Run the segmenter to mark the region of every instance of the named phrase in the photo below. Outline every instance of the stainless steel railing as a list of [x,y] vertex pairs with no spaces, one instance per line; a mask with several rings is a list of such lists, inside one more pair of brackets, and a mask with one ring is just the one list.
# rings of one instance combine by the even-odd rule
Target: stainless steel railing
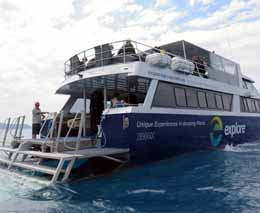
[[[124,40],[120,41],[109,43],[97,46],[83,51],[75,55],[65,62],[64,65],[65,78],[79,73],[86,70],[94,68],[123,63],[127,63],[137,61],[144,62],[147,55],[155,53],[162,52],[172,57],[181,57],[168,52],[158,48],[149,46],[132,40]],[[207,71],[207,64],[201,63],[197,61],[192,61],[195,65],[194,75],[206,77],[204,73],[208,72]],[[185,58],[185,60],[191,61],[191,60]]]

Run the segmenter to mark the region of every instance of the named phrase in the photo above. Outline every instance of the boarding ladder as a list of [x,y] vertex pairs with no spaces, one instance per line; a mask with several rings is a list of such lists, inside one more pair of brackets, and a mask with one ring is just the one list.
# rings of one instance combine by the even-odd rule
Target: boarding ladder
[[[84,123],[83,124],[84,113],[77,113],[73,121],[74,123],[78,115],[80,115],[80,122],[78,135],[75,148],[69,147],[73,150],[66,152],[62,153],[58,152],[58,148],[60,140],[61,127],[63,119],[63,112],[59,113],[53,113],[53,120],[49,131],[45,139],[41,143],[41,150],[37,151],[32,150],[32,145],[39,141],[35,140],[21,140],[22,132],[22,127],[24,122],[24,118],[21,120],[22,124],[17,121],[16,125],[21,127],[16,129],[13,135],[15,142],[19,142],[18,147],[6,146],[6,139],[7,135],[10,130],[10,120],[7,120],[6,125],[3,143],[0,147],[0,152],[3,152],[7,154],[6,158],[0,156],[0,163],[6,165],[9,170],[15,167],[47,174],[52,176],[51,183],[62,182],[66,182],[69,177],[74,164],[77,159],[85,159],[97,157],[100,157],[115,161],[123,164],[124,162],[119,159],[112,157],[113,155],[120,154],[128,153],[130,149],[105,148],[101,148],[79,149],[80,145],[80,139]],[[42,164],[43,159],[53,160],[57,160],[58,162],[56,167],[47,166]],[[57,131],[56,140],[54,137],[54,131],[56,127],[56,121],[59,116],[59,125]],[[46,147],[50,147],[50,152],[46,152]],[[65,144],[69,134],[69,133],[65,136]]]

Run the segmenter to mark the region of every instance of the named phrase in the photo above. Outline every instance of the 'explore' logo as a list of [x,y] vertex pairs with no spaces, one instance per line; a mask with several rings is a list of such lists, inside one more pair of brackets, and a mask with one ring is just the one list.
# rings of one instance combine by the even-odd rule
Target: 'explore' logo
[[223,126],[223,123],[220,117],[216,116],[214,116],[210,123],[213,127],[213,129],[211,133],[210,134],[210,139],[211,143],[213,146],[217,146],[221,143],[223,136],[223,135],[228,136],[229,136],[232,138],[236,135],[241,135],[246,133],[246,125],[244,124],[239,124],[237,121],[236,123],[231,125],[227,125]]
[[213,129],[211,133],[210,134],[210,140],[212,145],[214,146],[218,146],[220,143],[222,139],[223,135],[223,124],[221,118],[217,116],[215,116],[211,121],[210,123],[213,127]]

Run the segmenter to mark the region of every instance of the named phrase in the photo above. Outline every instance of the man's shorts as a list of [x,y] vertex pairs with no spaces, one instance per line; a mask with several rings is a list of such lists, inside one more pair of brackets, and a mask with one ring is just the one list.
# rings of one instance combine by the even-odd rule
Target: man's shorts
[[39,123],[35,124],[32,124],[32,134],[35,135],[39,134],[41,128],[41,124],[37,124]]

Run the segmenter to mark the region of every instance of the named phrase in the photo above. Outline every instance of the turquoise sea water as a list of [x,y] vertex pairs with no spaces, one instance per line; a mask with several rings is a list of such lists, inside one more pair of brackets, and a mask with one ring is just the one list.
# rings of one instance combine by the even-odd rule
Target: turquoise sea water
[[225,151],[203,152],[198,152],[184,155],[167,160],[118,172],[108,176],[98,178],[93,180],[75,183],[68,185],[60,185],[52,186],[43,181],[37,181],[31,178],[0,169],[0,212],[83,212],[171,212],[260,212],[260,145],[256,144],[246,144],[238,147],[226,147]]

